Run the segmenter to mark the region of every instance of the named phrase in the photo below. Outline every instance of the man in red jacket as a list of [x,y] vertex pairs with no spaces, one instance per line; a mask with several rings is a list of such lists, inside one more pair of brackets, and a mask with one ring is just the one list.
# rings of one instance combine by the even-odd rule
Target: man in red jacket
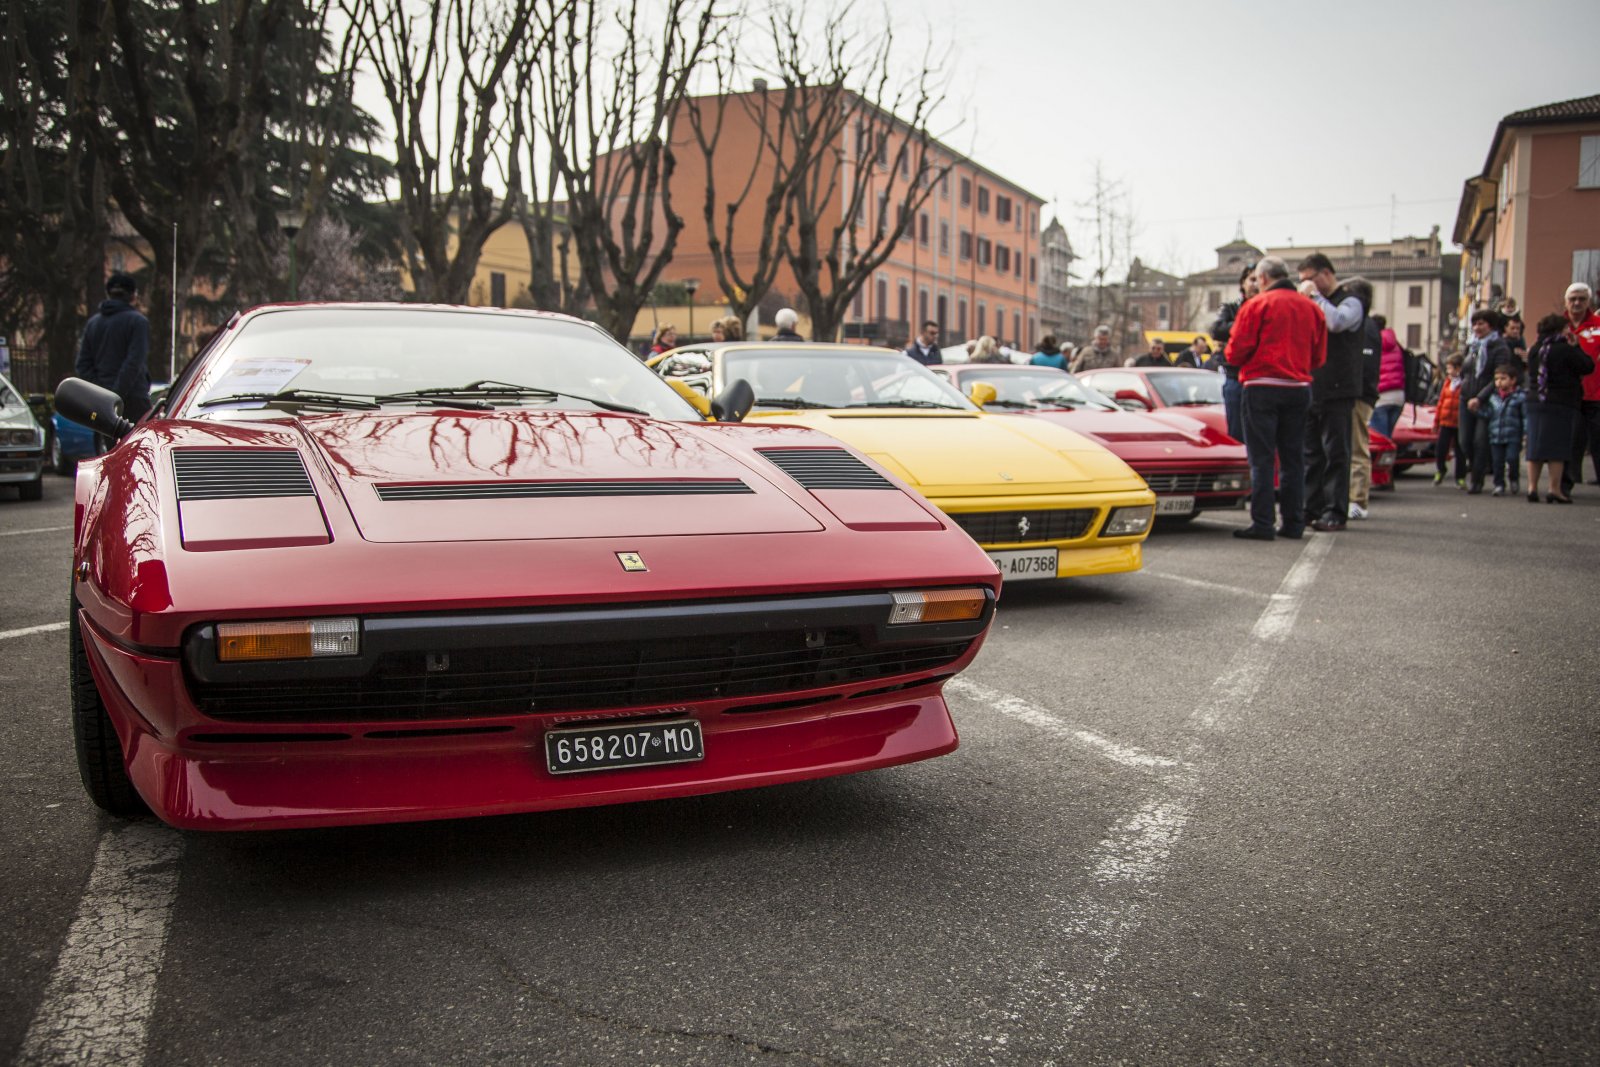
[[1564,494],[1570,497],[1572,484],[1582,480],[1583,462],[1586,452],[1591,456],[1595,470],[1596,484],[1600,484],[1600,316],[1594,309],[1594,295],[1587,283],[1575,282],[1565,291],[1564,300],[1569,325],[1568,331],[1577,345],[1597,363],[1597,370],[1584,377],[1580,422],[1575,439],[1572,460],[1566,466],[1562,481]]
[[[1233,323],[1224,358],[1238,369],[1243,395],[1244,431],[1252,479],[1251,526],[1234,532],[1234,537],[1271,542],[1276,535],[1296,540],[1303,536],[1305,521],[1304,509],[1305,441],[1312,371],[1324,363],[1327,349],[1327,323],[1322,311],[1290,282],[1287,264],[1279,257],[1265,257],[1255,267],[1260,294],[1244,302]],[[1278,470],[1278,507],[1283,521],[1274,534],[1274,460]]]

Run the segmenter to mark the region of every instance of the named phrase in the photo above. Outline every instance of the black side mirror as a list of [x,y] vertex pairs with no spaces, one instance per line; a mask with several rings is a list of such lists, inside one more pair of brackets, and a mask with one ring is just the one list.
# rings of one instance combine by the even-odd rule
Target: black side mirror
[[121,415],[122,403],[120,397],[112,391],[78,378],[68,378],[61,382],[55,393],[55,410],[68,419],[113,439],[118,439],[130,432],[135,426]]
[[753,389],[745,379],[737,379],[726,386],[722,392],[711,400],[711,411],[719,422],[741,422],[753,407],[756,399]]

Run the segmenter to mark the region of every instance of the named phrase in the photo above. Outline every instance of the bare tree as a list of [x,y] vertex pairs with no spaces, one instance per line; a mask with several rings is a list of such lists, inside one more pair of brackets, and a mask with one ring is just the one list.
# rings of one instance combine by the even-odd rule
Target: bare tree
[[[1090,268],[1089,279],[1092,287],[1094,323],[1110,325],[1116,345],[1120,347],[1125,343],[1128,324],[1128,309],[1126,275],[1133,262],[1132,245],[1137,226],[1123,183],[1107,175],[1102,161],[1095,160],[1090,195],[1078,203],[1080,220],[1086,224],[1090,234],[1092,254],[1085,257]],[[1112,281],[1119,273],[1125,277],[1124,284]]]
[[566,191],[566,223],[585,284],[594,298],[597,322],[624,341],[674,251],[685,221],[675,212],[670,185],[676,161],[667,136],[668,120],[686,97],[692,75],[723,32],[725,21],[711,0],[665,0],[651,17],[641,0],[622,0],[614,9],[604,0],[574,0],[555,15],[555,28],[527,69],[539,79],[538,107],[530,122],[543,130],[554,169]]
[[[522,107],[519,80],[506,76],[529,39],[546,40],[553,24],[537,19],[549,6],[530,0],[340,0],[345,14],[359,32],[362,50],[388,105],[403,226],[401,241],[404,262],[420,300],[465,303],[487,237],[516,217],[520,186],[521,123],[514,119]],[[491,168],[498,168],[505,194],[498,197],[490,184]]]
[[773,18],[776,51],[804,100],[793,110],[794,140],[814,148],[803,173],[797,175],[787,200],[794,219],[783,243],[785,256],[810,314],[816,339],[835,338],[851,303],[874,272],[889,259],[898,243],[951,165],[937,162],[927,124],[943,98],[938,72],[942,64],[929,48],[917,63],[900,64],[891,31],[884,31],[865,45],[847,26],[848,6],[824,26],[820,42],[827,83],[809,84],[812,29],[802,29],[799,11],[787,7]]

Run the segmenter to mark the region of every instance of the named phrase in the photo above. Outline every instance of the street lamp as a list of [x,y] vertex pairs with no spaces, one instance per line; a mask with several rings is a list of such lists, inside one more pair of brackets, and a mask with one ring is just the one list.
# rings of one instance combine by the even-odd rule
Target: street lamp
[[280,228],[288,240],[291,293],[291,300],[298,300],[298,285],[295,238],[304,226],[305,220],[304,212],[296,210],[286,210],[278,213],[278,220]]
[[698,278],[686,278],[683,284],[689,298],[688,305],[688,341],[692,342],[694,338],[694,296],[700,284]]

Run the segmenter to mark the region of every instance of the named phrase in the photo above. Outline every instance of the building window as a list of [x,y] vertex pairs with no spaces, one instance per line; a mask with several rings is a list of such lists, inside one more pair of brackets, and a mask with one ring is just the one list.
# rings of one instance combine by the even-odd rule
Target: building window
[[888,198],[887,193],[878,193],[878,232],[881,234],[887,233],[888,227]]
[[980,214],[987,214],[990,209],[990,192],[988,188],[980,185],[978,188],[978,210]]
[[490,272],[490,303],[492,307],[502,308],[506,306],[506,275],[502,272]]
[[853,314],[856,319],[859,320],[864,318],[864,286],[857,291],[853,300]]
[[996,265],[997,269],[1001,272],[1008,272],[1010,268],[1010,249],[1006,246],[1002,244],[997,244],[995,249]]
[[992,245],[990,239],[980,236],[977,240],[977,261],[980,266],[989,266],[992,259]]
[[948,297],[945,295],[939,295],[936,300],[937,313],[936,318],[942,333],[948,329]]
[[888,312],[888,283],[886,277],[880,276],[876,279],[875,292],[875,298],[874,317],[881,319],[887,318]]
[[1005,344],[1005,338],[1003,334],[1006,322],[1006,317],[1004,305],[997,305],[995,309],[995,329],[996,341],[1000,344]]
[[960,180],[960,203],[962,207],[970,206],[972,198],[972,186],[970,178],[962,177]]
[[1497,212],[1504,214],[1509,200],[1511,175],[1510,161],[1509,159],[1501,167],[1497,191]]
[[972,259],[972,234],[968,231],[962,230],[959,236],[959,258],[964,261]]
[[1422,328],[1421,324],[1407,324],[1406,347],[1414,352],[1421,348],[1422,344]]
[[1219,290],[1211,290],[1208,294],[1208,309],[1212,311],[1216,311],[1220,310],[1222,303],[1222,292]]
[[1573,254],[1573,268],[1571,281],[1582,282],[1590,286],[1591,291],[1600,291],[1600,249],[1590,249],[1588,250],[1575,250]]
[[1036,256],[1029,258],[1029,282],[1037,282],[1038,278],[1038,260]]
[[983,301],[978,301],[977,306],[977,335],[982,336],[987,334],[987,304]]
[[919,287],[918,308],[918,319],[917,326],[920,330],[920,324],[929,320],[929,293],[926,287]]
[[1019,250],[1013,257],[1013,266],[1014,276],[1020,280],[1022,276],[1022,266],[1023,258]]
[[[1020,311],[1013,314],[1013,332],[1012,337],[1014,344],[1022,345],[1022,328]],[[1030,344],[1033,342],[1030,337]]]
[[939,252],[943,255],[949,256],[950,251],[950,230],[948,222],[941,222],[939,225]]
[[889,161],[888,154],[888,139],[886,133],[877,133],[874,138],[876,153],[876,161],[881,166],[887,166]]
[[997,194],[995,207],[997,221],[1004,223],[1012,221],[1012,202],[1009,196]]
[[910,308],[909,287],[905,281],[899,281],[897,291],[897,318],[903,322],[909,320]]
[[939,183],[939,187],[941,198],[948,200],[949,196],[948,184],[949,171],[947,170],[940,174]]
[[968,300],[965,296],[958,299],[958,333],[961,339],[967,338],[968,334]]
[[929,243],[929,215],[925,212],[919,213],[918,234],[918,241],[923,247],[927,247]]
[[1169,319],[1169,305],[1161,303],[1158,307],[1158,320],[1162,328],[1165,328],[1165,324]]
[[1600,136],[1583,136],[1580,141],[1580,153],[1579,174],[1577,184],[1579,188],[1600,188]]
[[1410,285],[1408,292],[1408,306],[1413,307],[1421,307],[1423,304],[1424,288],[1422,285]]

